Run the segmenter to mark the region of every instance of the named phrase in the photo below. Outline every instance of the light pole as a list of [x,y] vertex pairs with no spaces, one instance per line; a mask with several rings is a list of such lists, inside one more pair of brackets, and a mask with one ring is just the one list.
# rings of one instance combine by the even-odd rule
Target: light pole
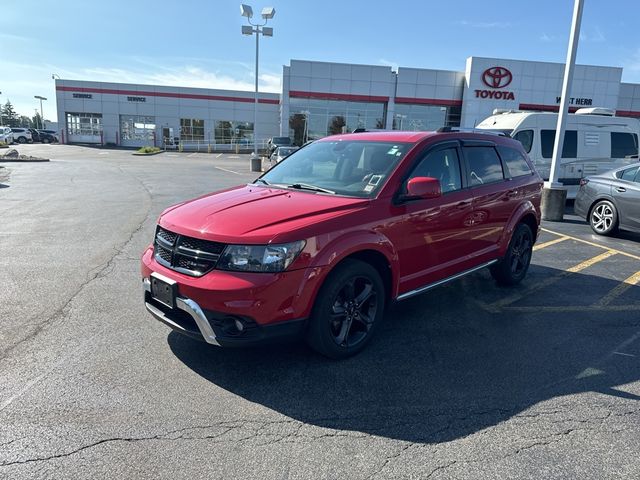
[[259,56],[259,40],[260,34],[271,37],[273,34],[273,29],[265,26],[269,19],[273,18],[276,10],[272,7],[266,7],[262,9],[261,16],[264,22],[259,24],[250,22],[253,15],[252,7],[245,4],[240,4],[241,15],[247,18],[248,25],[242,25],[242,34],[250,36],[255,33],[256,37],[255,74],[254,120],[253,134],[254,136],[254,151],[251,158],[251,171],[261,171],[261,161],[258,152],[258,138],[257,134],[258,114],[258,78]]
[[584,0],[575,0],[568,48],[565,67],[559,111],[557,122],[555,139],[550,169],[549,179],[544,185],[541,202],[541,212],[543,220],[559,221],[563,220],[567,192],[558,181],[559,172],[558,167],[561,163],[561,157],[564,141],[564,136],[569,106],[570,88],[572,83],[579,38]]
[[[3,120],[2,116],[3,108],[1,102],[0,103],[0,126],[4,125],[3,124]],[[0,96],[2,94],[1,90],[0,92]]]
[[42,129],[44,128],[43,110],[42,101],[45,100],[46,102],[47,98],[42,96],[37,95],[33,97],[40,100],[40,116],[41,114],[40,120],[40,124],[41,124],[40,128]]
[[305,122],[303,132],[303,146],[308,140],[308,128],[309,118],[310,112],[305,110],[300,112],[304,115]]

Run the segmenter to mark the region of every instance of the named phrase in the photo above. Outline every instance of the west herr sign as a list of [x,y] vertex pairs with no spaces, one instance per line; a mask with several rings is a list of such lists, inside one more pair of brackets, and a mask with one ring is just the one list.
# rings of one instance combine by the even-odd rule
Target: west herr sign
[[[578,98],[570,97],[569,100],[569,104],[572,105],[580,105],[589,106],[593,104],[593,99],[591,98]],[[556,103],[559,104],[561,100],[561,96],[557,96],[556,99]]]
[[483,72],[481,77],[484,84],[493,90],[481,89],[475,89],[474,92],[476,98],[487,98],[501,100],[516,100],[513,91],[495,90],[492,89],[501,89],[509,85],[513,78],[512,73],[505,67],[496,66],[487,69]]

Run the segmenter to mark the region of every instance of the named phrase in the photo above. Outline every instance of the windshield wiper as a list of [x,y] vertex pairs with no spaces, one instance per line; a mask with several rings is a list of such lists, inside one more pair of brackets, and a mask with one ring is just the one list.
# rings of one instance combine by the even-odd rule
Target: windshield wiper
[[265,185],[269,185],[271,184],[267,181],[261,178],[258,178],[253,182],[254,184],[259,182]]
[[305,183],[297,183],[286,186],[289,188],[293,188],[296,189],[313,191],[332,194],[335,194],[336,192],[331,190]]

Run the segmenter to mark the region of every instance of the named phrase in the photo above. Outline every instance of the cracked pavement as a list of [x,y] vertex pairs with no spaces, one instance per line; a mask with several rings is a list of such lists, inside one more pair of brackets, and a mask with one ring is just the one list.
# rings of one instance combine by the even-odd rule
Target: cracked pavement
[[[504,295],[485,271],[391,307],[379,335],[362,355],[339,363],[320,358],[302,344],[226,351],[179,336],[151,318],[142,306],[138,257],[151,239],[157,215],[169,204],[253,179],[246,157],[186,153],[134,158],[130,152],[55,145],[26,145],[23,153],[52,157],[50,163],[12,164],[0,191],[0,459],[0,479],[170,478],[353,479],[638,478],[640,474],[640,321],[636,311],[491,313],[478,308],[472,299],[495,300]],[[561,302],[571,292],[608,291],[626,264],[611,263],[570,278],[544,298],[550,304]],[[559,272],[566,251],[546,249],[535,254],[529,283]],[[552,226],[589,239],[588,227],[578,222]],[[638,255],[638,237],[606,241]],[[625,302],[640,305],[639,286],[629,289]]]

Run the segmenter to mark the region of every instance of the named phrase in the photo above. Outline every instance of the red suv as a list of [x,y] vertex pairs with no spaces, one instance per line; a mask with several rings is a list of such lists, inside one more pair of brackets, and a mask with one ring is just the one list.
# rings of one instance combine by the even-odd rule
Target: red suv
[[153,243],[142,255],[142,272],[146,308],[153,316],[179,332],[221,347],[247,345],[269,340],[304,336],[314,349],[334,359],[356,354],[368,343],[383,319],[386,304],[402,300],[487,266],[499,284],[517,284],[526,275],[539,229],[542,181],[518,141],[498,135],[442,131],[434,132],[372,132],[331,136],[305,146],[250,184],[235,187],[167,208],[160,216]]

